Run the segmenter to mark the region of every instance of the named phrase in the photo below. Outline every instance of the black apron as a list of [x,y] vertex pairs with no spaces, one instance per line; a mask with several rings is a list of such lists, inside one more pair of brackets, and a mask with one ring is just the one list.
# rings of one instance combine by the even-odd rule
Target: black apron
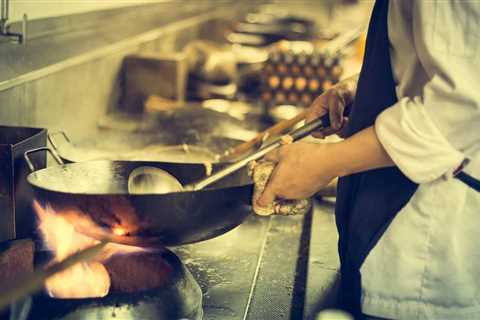
[[[361,291],[360,267],[368,254],[399,211],[409,200],[417,189],[417,185],[403,175],[399,169],[394,167],[371,170],[339,179],[336,207],[336,219],[339,236],[339,253],[341,264],[341,282],[340,299],[341,307],[353,314],[357,319],[361,317],[360,301]],[[363,63],[357,87],[356,95],[352,111],[347,135],[350,136],[374,124],[376,118],[384,110],[394,104],[397,100],[390,59],[388,32],[387,33],[388,0],[377,0],[373,10],[369,26]]]

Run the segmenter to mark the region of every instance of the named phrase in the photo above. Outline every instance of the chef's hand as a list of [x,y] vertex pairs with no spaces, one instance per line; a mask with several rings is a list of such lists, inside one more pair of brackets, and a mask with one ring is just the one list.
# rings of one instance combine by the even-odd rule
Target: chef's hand
[[329,169],[332,163],[328,150],[330,144],[317,144],[299,142],[287,145],[273,151],[265,156],[266,160],[276,163],[276,166],[263,193],[256,202],[260,207],[266,207],[278,198],[295,200],[306,199],[310,197],[336,177],[336,172]]
[[315,132],[311,135],[318,138],[323,138],[332,134],[337,134],[342,137],[344,136],[344,130],[348,123],[348,117],[344,117],[343,114],[345,107],[353,102],[356,90],[356,86],[358,79],[358,75],[355,75],[337,84],[325,92],[315,99],[311,106],[307,109],[306,120],[307,123],[312,121],[328,113],[332,125],[328,128],[325,128]]
[[306,199],[328,184],[332,179],[373,169],[393,166],[394,163],[380,143],[373,126],[371,126],[342,141],[334,143],[315,144],[299,142],[283,146],[266,155],[266,159],[277,164],[262,194],[257,201],[257,206],[268,207],[276,198],[293,199]]

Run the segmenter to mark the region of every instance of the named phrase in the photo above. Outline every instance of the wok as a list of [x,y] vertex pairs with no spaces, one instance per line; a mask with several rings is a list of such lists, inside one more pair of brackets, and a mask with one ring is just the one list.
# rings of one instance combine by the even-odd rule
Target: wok
[[[241,143],[243,141],[230,138],[213,136],[205,137],[189,137],[178,134],[174,135],[167,132],[159,134],[137,133],[122,132],[107,130],[78,142],[73,144],[70,139],[64,131],[53,132],[48,134],[48,140],[57,154],[66,162],[79,162],[95,160],[117,160],[140,161],[154,161],[175,163],[196,164],[203,164],[206,162],[214,163],[219,161],[214,157]],[[60,135],[65,142],[59,143],[55,137]]]
[[[253,191],[252,183],[244,168],[204,190],[179,192],[160,195],[150,194],[128,194],[128,179],[131,172],[140,166],[153,166],[167,171],[177,177],[182,184],[188,184],[204,176],[204,172],[180,163],[165,163],[142,161],[115,161],[103,160],[64,164],[57,154],[48,148],[40,148],[25,152],[25,158],[32,172],[26,179],[32,186],[36,197],[42,204],[51,206],[57,214],[61,215],[73,224],[78,231],[97,239],[104,239],[123,244],[147,247],[182,245],[209,239],[224,233],[240,225],[251,212],[249,205]],[[59,165],[36,171],[28,155],[40,151],[50,152]]]

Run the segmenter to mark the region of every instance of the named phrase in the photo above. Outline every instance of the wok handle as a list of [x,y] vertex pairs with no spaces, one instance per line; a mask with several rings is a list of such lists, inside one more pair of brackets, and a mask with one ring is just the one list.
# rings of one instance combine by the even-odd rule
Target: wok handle
[[40,147],[42,148],[37,148],[29,150],[24,153],[24,157],[30,170],[33,172],[35,171],[35,167],[29,156],[31,154],[36,153],[42,151],[48,151],[59,165],[65,164],[64,163],[56,153],[51,148],[47,147]]
[[65,140],[69,143],[71,142],[71,141],[65,132],[61,130],[57,131],[55,131],[50,133],[49,132],[47,136],[48,140],[53,148],[54,149],[57,151],[58,149],[58,147],[53,138],[54,136],[58,135],[62,135]]

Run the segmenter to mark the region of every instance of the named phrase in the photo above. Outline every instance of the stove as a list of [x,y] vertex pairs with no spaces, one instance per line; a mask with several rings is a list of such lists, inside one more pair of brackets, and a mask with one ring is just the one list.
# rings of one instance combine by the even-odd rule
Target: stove
[[[28,312],[28,317],[12,317],[17,320],[46,319],[185,319],[195,320],[200,319],[217,320],[282,319],[302,319],[307,258],[305,250],[308,246],[310,214],[303,216],[283,216],[261,217],[252,215],[239,227],[222,236],[207,241],[154,252],[149,251],[118,256],[116,261],[105,263],[112,277],[111,291],[104,298],[72,299],[63,299],[51,298],[45,293],[34,294],[31,299],[18,304],[15,309],[21,310],[22,304]],[[142,275],[134,281],[144,285],[132,286],[126,281],[141,261],[143,265],[162,265],[155,273],[165,275],[154,279],[157,284],[145,290],[145,280],[150,278]],[[45,260],[44,252],[37,251],[34,258],[38,264]],[[123,267],[114,271],[119,265]]]
[[[44,293],[38,294],[33,297],[28,320],[63,320],[86,319],[154,319],[164,320],[180,319],[201,320],[203,315],[201,289],[187,268],[173,252],[165,249],[160,252],[144,252],[113,256],[106,262],[106,266],[112,280],[110,291],[107,296],[100,298],[66,299],[53,298]],[[144,290],[145,287],[155,287]]]

